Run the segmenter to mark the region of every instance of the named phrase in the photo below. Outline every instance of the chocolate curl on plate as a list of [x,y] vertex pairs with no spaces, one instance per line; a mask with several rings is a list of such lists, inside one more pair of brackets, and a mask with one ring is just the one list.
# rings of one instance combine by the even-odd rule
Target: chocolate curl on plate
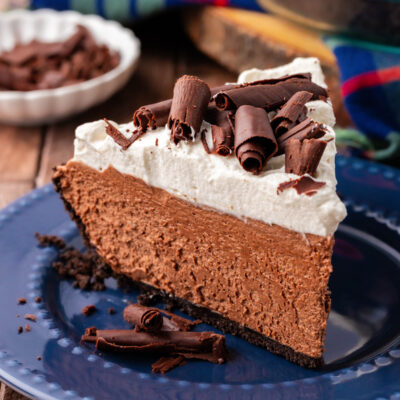
[[306,119],[287,131],[287,132],[277,138],[278,143],[279,147],[278,154],[284,153],[289,140],[292,139],[297,139],[301,140],[315,138],[320,138],[325,135],[326,132],[322,124],[314,121],[309,117]]
[[288,141],[285,152],[285,172],[300,175],[308,174],[315,177],[316,171],[327,144],[326,141],[315,139],[306,139],[302,141],[298,139],[292,139]]
[[304,120],[307,113],[307,110],[305,104],[312,99],[312,93],[304,91],[301,91],[294,94],[275,116],[271,121],[271,125],[274,130],[276,136],[280,136],[289,130],[300,119]]
[[124,319],[131,324],[136,326],[140,331],[149,332],[157,332],[161,330],[163,326],[163,317],[159,310],[152,308],[147,307],[137,304],[131,304],[124,309]]
[[243,105],[237,111],[235,117],[235,124],[234,147],[235,153],[240,163],[244,169],[255,174],[259,173],[270,158],[276,153],[278,148],[276,140],[269,122],[268,115],[264,109],[255,107],[248,105]]
[[141,107],[134,112],[133,119],[134,125],[140,129],[144,133],[149,129],[154,129],[165,126],[167,122],[171,107],[172,99],[170,99]]
[[185,75],[177,80],[174,89],[172,103],[168,121],[168,126],[171,130],[171,140],[176,144],[183,140],[193,140],[200,129],[207,106],[211,97],[211,93],[207,84],[195,76]]
[[126,138],[113,124],[112,125],[108,119],[104,118],[104,120],[106,124],[106,133],[110,136],[111,136],[114,141],[121,146],[123,150],[127,150],[129,147],[140,135],[138,135],[138,131],[133,132],[133,133],[130,139]]
[[227,355],[224,336],[210,332],[192,332],[170,331],[161,331],[156,334],[144,332],[137,332],[133,330],[100,330],[93,328],[88,328],[82,337],[82,341],[89,342],[95,342],[97,349],[105,351],[113,351],[127,353],[131,352],[136,353],[155,353],[167,355],[178,355],[188,358],[193,358],[202,359],[216,363],[222,363],[226,361]]
[[164,310],[153,307],[152,308],[137,304],[130,304],[124,309],[123,316],[126,322],[136,326],[140,330],[150,332],[155,332],[160,330],[167,331],[188,331],[190,330],[201,321],[192,321],[168,312]]
[[152,372],[155,373],[161,373],[163,374],[167,372],[176,367],[186,364],[186,359],[182,356],[178,356],[176,357],[161,357],[159,360],[152,364]]
[[292,188],[296,190],[299,195],[304,194],[308,196],[313,196],[319,189],[325,185],[325,182],[321,182],[315,181],[310,177],[306,176],[301,176],[300,178],[293,180],[283,182],[278,186],[277,191],[278,195],[285,190]]
[[243,105],[251,105],[255,107],[265,108],[268,112],[278,108],[288,101],[294,94],[300,91],[306,91],[312,93],[312,100],[322,99],[326,99],[328,95],[326,90],[320,86],[312,82],[308,78],[302,77],[286,77],[285,79],[274,83],[267,83],[263,84],[261,80],[258,84],[237,87],[226,92],[222,91],[216,95],[215,102],[218,109],[223,110],[234,110]]

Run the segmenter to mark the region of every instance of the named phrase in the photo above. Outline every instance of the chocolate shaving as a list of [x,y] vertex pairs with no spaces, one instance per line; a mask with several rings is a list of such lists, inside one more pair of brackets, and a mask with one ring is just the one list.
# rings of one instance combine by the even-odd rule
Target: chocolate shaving
[[171,108],[167,124],[171,131],[171,140],[176,144],[183,140],[193,140],[195,136],[199,131],[211,96],[210,90],[207,84],[195,76],[184,75],[176,81],[174,89]]
[[139,331],[155,332],[160,330],[167,331],[188,331],[192,329],[194,325],[200,323],[200,321],[192,321],[182,317],[180,317],[165,310],[159,309],[154,307],[150,308],[139,304],[131,304],[125,308],[123,315],[125,320],[129,323],[136,326]]
[[310,117],[306,118],[306,119],[287,131],[287,132],[278,137],[277,140],[279,147],[277,155],[284,153],[289,140],[290,139],[297,139],[301,140],[315,138],[319,138],[325,135],[326,132],[322,124],[314,121]]
[[276,140],[269,122],[268,115],[264,109],[247,105],[242,105],[237,111],[235,117],[235,126],[234,145],[235,153],[240,163],[244,169],[255,174],[259,173],[270,158],[276,153],[278,148]]
[[297,193],[300,195],[304,193],[308,196],[314,195],[319,189],[325,185],[325,182],[318,182],[307,176],[301,176],[300,178],[281,183],[276,190],[278,195],[285,190],[292,188],[296,189]]
[[300,175],[308,174],[315,177],[316,171],[327,144],[326,141],[315,139],[306,139],[302,141],[298,139],[289,140],[285,150],[285,172]]
[[271,121],[271,125],[274,130],[276,136],[280,136],[286,132],[296,124],[300,119],[304,120],[307,113],[305,105],[312,97],[312,93],[301,91],[294,94],[275,116]]
[[82,337],[82,341],[89,342],[95,342],[97,350],[110,351],[114,351],[126,353],[153,353],[183,356],[186,358],[194,358],[201,359],[220,364],[226,361],[227,355],[224,336],[211,332],[192,332],[170,331],[162,331],[155,334],[144,332],[136,332],[132,330],[100,330],[89,328]]
[[110,123],[108,119],[104,118],[104,120],[106,123],[106,132],[117,144],[121,146],[123,150],[127,150],[133,142],[137,140],[139,138],[140,134],[139,130],[134,131],[132,135],[129,139],[124,136],[114,125]]
[[264,108],[268,111],[274,110],[278,108],[288,101],[296,92],[305,91],[312,93],[312,100],[322,99],[326,99],[328,95],[325,89],[309,80],[308,77],[300,76],[288,76],[275,81],[260,81],[250,84],[237,87],[228,91],[222,91],[216,95],[215,102],[218,109],[223,110],[234,110],[238,108],[242,105],[251,105],[255,107],[260,107]]
[[180,356],[176,357],[161,357],[159,360],[152,364],[152,372],[155,373],[160,373],[164,374],[172,369],[186,364],[186,360],[183,356]]
[[80,311],[86,316],[90,316],[96,312],[97,310],[96,306],[94,305],[87,305]]

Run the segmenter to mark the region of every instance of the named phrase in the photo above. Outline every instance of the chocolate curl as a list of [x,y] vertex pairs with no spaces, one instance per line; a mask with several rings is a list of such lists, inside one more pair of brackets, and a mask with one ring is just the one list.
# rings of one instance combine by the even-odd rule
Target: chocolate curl
[[304,194],[308,196],[313,196],[319,189],[325,185],[325,182],[320,182],[314,181],[311,177],[305,176],[301,176],[300,178],[281,183],[277,189],[278,196],[281,192],[290,188],[294,188],[299,195]]
[[206,151],[210,154],[217,154],[222,156],[226,156],[230,154],[233,148],[233,128],[232,123],[230,119],[231,115],[231,112],[225,111],[220,111],[213,105],[209,105],[205,115],[204,119],[211,124],[211,128],[213,144],[213,149],[211,150],[208,149],[208,144],[206,147],[203,137],[205,137],[202,132],[202,141]]
[[159,360],[152,364],[152,372],[155,373],[161,373],[163,374],[167,372],[176,367],[181,366],[186,364],[186,360],[183,356],[180,356],[176,357],[161,357]]
[[[155,332],[160,330],[167,331],[188,331],[192,329],[194,325],[196,325],[201,321],[192,321],[168,312],[164,310],[153,307],[153,308],[148,307],[138,304],[131,304],[125,308],[123,314],[124,319],[129,323],[136,326],[140,330],[150,332]],[[150,329],[155,328],[150,331],[146,325],[150,325]],[[157,316],[154,314],[157,313]],[[155,320],[151,319],[155,318]]]
[[316,100],[321,98],[325,99],[328,95],[326,90],[320,86],[303,77],[288,77],[275,83],[262,83],[262,81],[246,86],[237,87],[226,92],[222,91],[216,95],[215,102],[218,109],[223,110],[234,110],[238,108],[242,105],[251,105],[255,107],[260,107],[270,111],[278,108],[288,101],[294,94],[300,91],[306,91],[312,93],[312,99]]
[[285,172],[300,175],[308,174],[315,177],[316,171],[327,144],[326,141],[315,139],[306,139],[302,141],[298,139],[292,139],[288,141],[285,152]]
[[[153,104],[143,106],[138,109],[134,112],[133,119],[134,125],[140,129],[144,133],[149,129],[154,129],[165,126],[167,124],[170,111],[172,103],[172,99],[169,99]],[[222,90],[229,90],[236,86],[231,84],[229,85],[223,85],[215,87],[211,89],[211,97],[218,93]]]
[[161,330],[163,326],[163,317],[161,313],[156,309],[151,308],[139,305],[140,304],[132,304],[124,309],[124,319],[131,324],[136,326],[139,331],[150,332],[157,332]]
[[282,107],[271,121],[271,125],[274,130],[276,136],[280,136],[286,132],[303,116],[304,121],[307,111],[305,104],[312,99],[312,93],[301,91],[294,94],[284,106]]
[[306,119],[287,131],[287,132],[277,138],[277,141],[279,146],[278,155],[284,153],[289,140],[290,139],[297,139],[301,140],[315,138],[320,138],[326,134],[325,130],[322,124],[314,121],[309,117]]
[[198,78],[193,76],[185,75],[175,83],[171,108],[168,120],[168,126],[171,130],[171,140],[176,144],[183,140],[193,140],[196,134],[199,132],[207,106],[211,97],[211,93],[207,84]]
[[137,353],[153,353],[183,356],[186,358],[193,358],[202,359],[216,363],[222,363],[226,361],[227,355],[224,336],[210,332],[191,332],[169,331],[162,331],[155,334],[144,332],[136,332],[132,330],[98,330],[94,328],[88,328],[82,337],[82,341],[89,342],[95,342],[97,349],[105,351],[113,351],[126,353],[130,352]]
[[127,150],[132,143],[140,136],[136,130],[129,139],[124,136],[114,125],[110,123],[108,119],[104,118],[104,120],[106,123],[106,133],[110,136],[111,136],[114,141],[121,146],[123,150]]
[[255,174],[259,173],[270,158],[276,153],[278,148],[276,140],[269,122],[268,115],[264,109],[255,107],[248,105],[243,105],[237,111],[235,117],[235,124],[234,147],[235,153],[240,163],[244,169]]
[[134,125],[140,129],[144,133],[149,129],[155,129],[166,125],[170,111],[172,103],[172,99],[168,99],[154,104],[143,106],[134,112],[133,119]]

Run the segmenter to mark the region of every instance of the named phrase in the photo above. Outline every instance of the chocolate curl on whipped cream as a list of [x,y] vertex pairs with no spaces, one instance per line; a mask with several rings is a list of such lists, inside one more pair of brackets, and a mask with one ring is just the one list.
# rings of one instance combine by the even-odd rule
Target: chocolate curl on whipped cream
[[213,149],[209,149],[203,133],[202,134],[202,139],[203,145],[207,153],[212,154],[217,154],[221,156],[227,156],[232,153],[233,145],[233,127],[231,119],[232,113],[227,111],[220,111],[213,105],[209,105],[205,115],[204,119],[211,124],[211,128],[213,145]]
[[300,140],[298,139],[292,139],[288,141],[285,152],[285,172],[300,175],[308,174],[315,177],[316,171],[327,144],[325,140],[311,139]]
[[277,152],[278,148],[274,134],[270,125],[267,113],[264,109],[248,105],[244,105],[239,107],[236,113],[235,118],[234,151],[240,163],[244,169],[257,175],[262,169],[268,160]]
[[280,136],[286,132],[296,124],[296,122],[300,122],[306,118],[307,110],[305,106],[306,103],[312,99],[312,93],[304,91],[301,91],[294,94],[285,104],[271,120],[271,125],[274,130],[276,136]]
[[278,186],[277,191],[278,196],[282,192],[290,188],[294,188],[299,195],[304,194],[308,196],[312,196],[317,193],[318,190],[325,185],[325,182],[319,182],[314,180],[310,177],[306,176],[301,176],[300,178],[293,180],[283,182]]
[[326,132],[322,124],[316,122],[309,117],[303,121],[296,125],[285,133],[278,137],[277,138],[278,143],[279,147],[278,154],[281,154],[285,152],[289,139],[298,139],[300,140],[316,138],[320,138],[325,135]]
[[133,330],[99,330],[93,327],[87,329],[82,337],[82,341],[87,342],[95,342],[97,350],[109,351],[113,351],[125,353],[154,353],[166,355],[173,355],[206,360],[210,362],[222,364],[227,360],[227,354],[224,336],[211,332],[197,332],[163,331],[157,333],[137,332]]
[[106,124],[106,132],[117,144],[121,146],[123,150],[127,150],[132,143],[140,136],[137,131],[133,132],[132,136],[128,139],[112,124],[110,122],[108,119],[104,118],[104,120]]
[[194,76],[185,75],[178,79],[175,85],[173,95],[171,108],[168,120],[168,126],[171,130],[171,139],[176,145],[182,140],[194,140],[195,136],[200,130],[204,115],[211,97],[210,89],[206,83]]
[[133,119],[134,124],[143,134],[149,129],[154,129],[165,126],[167,122],[171,107],[172,99],[168,99],[160,102],[140,107],[139,109],[134,112]]
[[[133,122],[136,127],[144,134],[148,129],[154,129],[165,126],[167,124],[170,111],[172,103],[172,99],[168,99],[163,101],[156,103],[148,105],[142,106],[134,112],[133,118]],[[211,97],[218,93],[222,90],[230,90],[237,85],[231,84],[214,87],[211,90]]]
[[125,308],[123,314],[124,319],[129,323],[136,326],[136,329],[140,331],[152,332],[156,332],[161,330],[166,331],[189,331],[201,321],[192,321],[168,312],[164,310],[153,307],[148,307],[138,304],[131,304]]
[[312,100],[322,99],[326,99],[328,95],[325,89],[311,81],[308,76],[299,75],[301,76],[292,76],[284,77],[279,80],[267,80],[254,82],[250,84],[239,86],[228,91],[222,91],[215,96],[215,102],[218,109],[223,110],[234,110],[238,108],[242,105],[250,105],[263,108],[269,111],[275,110],[284,104],[296,93],[300,91],[306,91],[312,93]]

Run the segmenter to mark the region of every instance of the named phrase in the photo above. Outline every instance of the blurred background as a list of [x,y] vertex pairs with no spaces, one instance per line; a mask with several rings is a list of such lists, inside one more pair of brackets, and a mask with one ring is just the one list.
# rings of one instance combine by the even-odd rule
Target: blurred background
[[[79,124],[105,117],[122,123],[131,120],[133,111],[140,106],[170,98],[175,81],[182,74],[196,74],[212,86],[235,81],[239,72],[252,67],[269,68],[290,62],[296,57],[319,57],[325,74],[337,119],[337,140],[340,153],[400,167],[400,0],[234,0],[0,0],[0,208],[27,192],[50,181],[53,166],[65,162],[72,156],[74,131]],[[55,45],[51,48],[30,41],[37,36],[47,42],[60,43],[74,33],[70,25],[78,22],[87,27],[92,37],[81,35],[68,54]],[[124,26],[109,25],[103,30],[103,22],[83,17],[48,14],[34,19],[35,10],[50,8],[62,13],[66,10],[74,10],[82,14],[96,14],[108,20],[118,21]],[[20,399],[19,395],[2,385],[0,400]],[[47,58],[55,55],[63,66],[63,74],[55,73]],[[112,55],[113,50],[119,54],[119,65],[115,67]],[[22,43],[26,45],[13,53],[14,47]],[[39,78],[32,84],[32,70]],[[134,35],[140,40],[140,55]],[[105,46],[96,47],[94,41]]]

